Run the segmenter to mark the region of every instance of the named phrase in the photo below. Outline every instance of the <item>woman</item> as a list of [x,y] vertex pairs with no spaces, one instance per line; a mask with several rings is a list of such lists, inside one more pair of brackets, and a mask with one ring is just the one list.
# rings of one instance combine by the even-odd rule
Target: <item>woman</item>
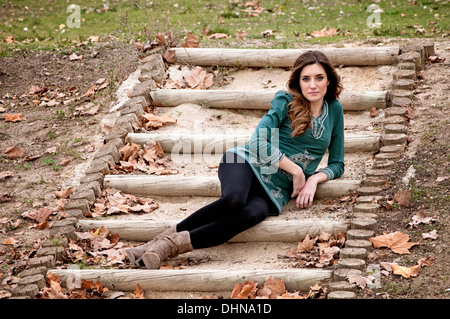
[[[218,170],[222,195],[220,199],[200,209],[176,225],[170,228],[146,244],[126,250],[129,261],[141,266],[141,260],[148,269],[158,269],[163,260],[195,249],[211,247],[224,243],[241,232],[257,224],[270,215],[278,215],[286,203],[295,198],[297,208],[307,208],[311,206],[318,184],[341,176],[344,170],[344,129],[342,104],[337,100],[342,89],[339,76],[325,55],[318,51],[308,51],[299,56],[295,63],[287,85],[288,92],[279,90],[272,101],[270,110],[263,116],[247,146],[240,146],[227,150],[223,156]],[[315,171],[327,149],[329,154],[327,167]]]

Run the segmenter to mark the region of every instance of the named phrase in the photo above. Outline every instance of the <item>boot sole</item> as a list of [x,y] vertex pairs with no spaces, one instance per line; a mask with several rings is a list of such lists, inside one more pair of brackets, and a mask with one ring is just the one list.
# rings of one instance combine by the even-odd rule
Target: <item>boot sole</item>
[[150,252],[148,252],[142,255],[142,260],[144,263],[147,269],[158,269],[160,268],[160,264],[161,262],[159,257],[156,253]]
[[136,262],[135,256],[134,255],[131,251],[127,250],[125,251],[126,253],[126,255],[128,259],[131,264],[135,264]]

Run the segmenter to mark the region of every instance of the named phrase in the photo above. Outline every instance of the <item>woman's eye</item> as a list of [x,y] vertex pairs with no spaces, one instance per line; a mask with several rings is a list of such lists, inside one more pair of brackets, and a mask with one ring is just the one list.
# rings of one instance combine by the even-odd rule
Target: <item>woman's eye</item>
[[325,79],[324,78],[323,76],[320,76],[316,79],[321,80]]
[[308,78],[302,78],[303,81],[306,82],[310,79]]

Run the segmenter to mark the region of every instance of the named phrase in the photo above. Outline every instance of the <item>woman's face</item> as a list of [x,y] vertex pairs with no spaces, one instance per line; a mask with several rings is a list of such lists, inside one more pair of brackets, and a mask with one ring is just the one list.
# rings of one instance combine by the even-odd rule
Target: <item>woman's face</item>
[[327,86],[329,83],[326,72],[322,65],[318,63],[313,64],[309,64],[303,68],[300,74],[300,84],[301,91],[304,97],[311,102],[317,102],[323,100],[324,97],[327,91]]

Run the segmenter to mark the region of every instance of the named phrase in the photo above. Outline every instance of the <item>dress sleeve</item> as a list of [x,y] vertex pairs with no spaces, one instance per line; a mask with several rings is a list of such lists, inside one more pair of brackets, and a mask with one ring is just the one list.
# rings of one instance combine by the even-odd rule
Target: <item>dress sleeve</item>
[[332,112],[334,112],[333,126],[330,144],[328,149],[329,153],[327,167],[319,170],[319,172],[324,172],[328,180],[339,178],[343,174],[344,170],[344,121],[343,110],[342,106],[340,102],[336,101],[338,103],[333,103],[334,108],[333,108]]
[[263,117],[257,126],[249,141],[249,147],[250,155],[254,157],[257,162],[267,165],[277,165],[284,155],[279,149],[279,130],[280,126],[287,116],[288,105],[291,101],[291,97],[286,91],[278,91],[271,102],[271,107],[268,112]]

